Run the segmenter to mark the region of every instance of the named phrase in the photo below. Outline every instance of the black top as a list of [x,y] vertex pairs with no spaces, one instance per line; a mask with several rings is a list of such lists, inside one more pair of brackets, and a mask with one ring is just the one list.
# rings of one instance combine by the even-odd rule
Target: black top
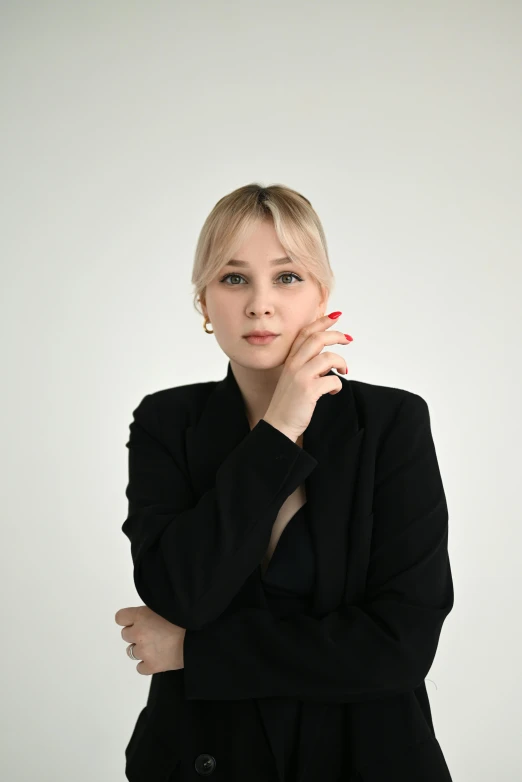
[[[307,613],[313,590],[315,575],[315,557],[308,522],[307,501],[288,522],[282,532],[265,572],[261,578],[268,606],[273,613],[280,617],[294,613]],[[277,723],[279,727],[274,732],[274,736],[280,740],[279,753],[283,760],[285,771],[285,780],[294,780],[296,776],[296,766],[301,715],[301,701],[296,698],[277,698],[270,701],[272,723]]]
[[284,595],[308,597],[312,594],[315,577],[315,559],[308,522],[307,503],[306,501],[291,518],[287,523],[280,536],[278,542],[264,574],[262,580],[267,598]]

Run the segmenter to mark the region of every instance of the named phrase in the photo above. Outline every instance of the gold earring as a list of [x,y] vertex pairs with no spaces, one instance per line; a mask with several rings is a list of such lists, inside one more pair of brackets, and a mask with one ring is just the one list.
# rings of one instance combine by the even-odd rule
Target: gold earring
[[209,322],[210,324],[210,322],[207,316],[205,318],[203,326],[205,333],[209,334],[213,334],[214,333],[213,329],[210,331],[208,331],[206,327]]

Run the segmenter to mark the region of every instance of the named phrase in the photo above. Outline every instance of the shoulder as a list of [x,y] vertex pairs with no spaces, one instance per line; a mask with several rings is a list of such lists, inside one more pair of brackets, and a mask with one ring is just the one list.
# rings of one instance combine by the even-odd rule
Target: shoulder
[[378,384],[356,380],[342,380],[349,383],[357,410],[361,426],[365,427],[368,433],[372,432],[378,437],[389,432],[398,422],[405,419],[410,421],[413,426],[421,422],[429,421],[429,411],[426,399],[415,390]]
[[349,383],[356,403],[365,408],[379,408],[383,407],[390,410],[396,411],[403,403],[420,406],[426,405],[426,400],[416,391],[398,387],[377,384],[356,380],[344,381]]
[[206,381],[204,382],[192,383],[165,388],[154,391],[148,394],[154,401],[158,405],[169,405],[176,403],[184,405],[188,405],[202,401],[210,394],[219,381]]
[[[350,390],[362,426],[379,431],[387,430],[400,413],[429,416],[426,400],[418,392],[408,389],[340,377],[342,383]],[[169,387],[149,392],[142,399],[132,414],[155,419],[164,422],[173,416],[179,425],[180,420],[189,425],[195,421],[209,396],[220,381],[206,381]]]
[[155,417],[161,420],[173,416],[179,420],[184,420],[187,424],[191,422],[219,381],[208,381],[196,383],[186,384],[154,390],[145,394],[132,414],[143,415],[149,417]]

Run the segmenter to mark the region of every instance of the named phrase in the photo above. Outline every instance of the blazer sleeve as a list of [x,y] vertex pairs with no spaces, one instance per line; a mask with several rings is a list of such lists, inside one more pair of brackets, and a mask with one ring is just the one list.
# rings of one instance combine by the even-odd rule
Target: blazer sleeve
[[299,486],[319,462],[278,429],[262,418],[218,467],[214,486],[196,501],[187,472],[183,448],[183,427],[179,426],[179,441],[166,444],[163,438],[153,394],[147,394],[133,412],[128,443],[129,480],[126,490],[129,513],[121,529],[131,541],[134,584],[144,603],[163,618],[184,628],[198,629],[220,616],[259,564],[268,547],[273,524],[284,501]]
[[278,619],[264,608],[249,608],[219,619],[196,631],[187,630],[184,641],[184,674],[186,697],[190,699],[240,699],[276,696],[294,696],[300,699],[344,703],[382,698],[413,689],[423,682],[434,659],[443,622],[453,606],[453,586],[448,551],[448,511],[433,440],[427,403],[418,395],[407,392],[376,459],[373,532],[365,593],[360,604],[347,605],[318,619],[302,614]]

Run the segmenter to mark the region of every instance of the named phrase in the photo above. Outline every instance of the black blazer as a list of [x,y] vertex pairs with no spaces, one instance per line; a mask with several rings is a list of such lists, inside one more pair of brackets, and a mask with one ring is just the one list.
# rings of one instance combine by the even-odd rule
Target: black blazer
[[[133,782],[172,782],[210,776],[217,782],[283,782],[276,763],[277,736],[273,735],[266,705],[279,696],[294,696],[303,701],[303,750],[299,758],[299,782],[332,782],[352,780],[378,782],[448,782],[451,778],[435,733],[424,680],[434,660],[443,622],[453,607],[454,593],[448,550],[448,511],[425,400],[414,392],[343,378],[340,393],[320,396],[301,447],[262,418],[251,431],[242,398],[229,361],[224,380],[178,386],[147,394],[133,413],[129,441],[128,517],[121,528],[130,540],[136,590],[145,604],[167,620],[185,628],[184,668],[152,675],[148,698],[126,749],[126,777]],[[268,547],[272,527],[282,503],[305,480],[316,561],[314,616],[299,615],[277,620],[268,609],[261,582],[260,563]],[[335,709],[343,711],[342,734],[328,719]]]

